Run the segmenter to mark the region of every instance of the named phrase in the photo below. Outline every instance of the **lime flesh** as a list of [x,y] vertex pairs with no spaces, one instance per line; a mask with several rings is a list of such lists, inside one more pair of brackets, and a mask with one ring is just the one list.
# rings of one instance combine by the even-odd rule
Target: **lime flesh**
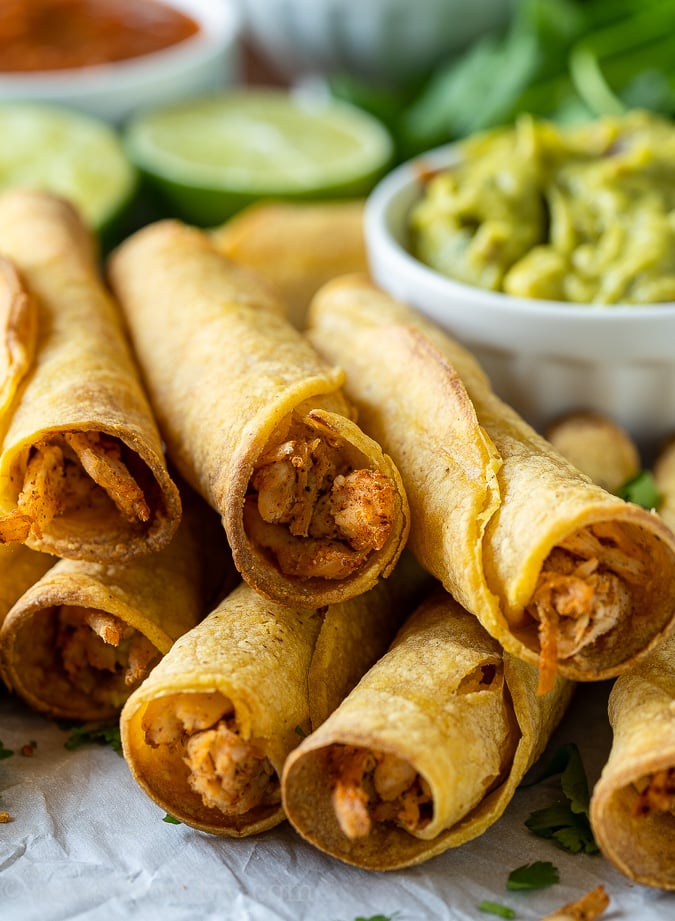
[[137,173],[126,155],[120,139],[112,127],[94,118],[65,108],[45,104],[23,103],[0,103],[0,190],[15,187],[28,187],[51,192],[69,200],[75,205],[94,232],[100,233],[116,221],[132,199],[137,185]]
[[366,194],[391,162],[393,146],[388,132],[377,120],[354,108],[334,101],[301,99],[281,90],[237,90],[141,114],[129,123],[125,138],[127,153],[144,175],[168,197],[180,217],[203,224],[215,224],[250,202],[262,198],[313,199]]

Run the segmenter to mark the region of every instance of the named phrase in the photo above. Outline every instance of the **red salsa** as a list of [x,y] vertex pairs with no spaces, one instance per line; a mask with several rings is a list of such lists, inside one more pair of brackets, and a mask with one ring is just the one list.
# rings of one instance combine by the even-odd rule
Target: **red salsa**
[[199,32],[199,24],[186,13],[158,0],[0,0],[0,72],[28,72],[70,69],[139,57],[175,45]]

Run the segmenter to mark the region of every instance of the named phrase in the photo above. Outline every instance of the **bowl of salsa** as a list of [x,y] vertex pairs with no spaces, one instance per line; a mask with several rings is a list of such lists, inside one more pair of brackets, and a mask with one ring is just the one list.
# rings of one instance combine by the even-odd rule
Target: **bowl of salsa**
[[241,27],[238,7],[232,0],[17,0],[5,0],[0,6],[0,101],[37,101],[66,105],[117,123],[139,109],[212,91],[235,82],[238,75],[238,50]]

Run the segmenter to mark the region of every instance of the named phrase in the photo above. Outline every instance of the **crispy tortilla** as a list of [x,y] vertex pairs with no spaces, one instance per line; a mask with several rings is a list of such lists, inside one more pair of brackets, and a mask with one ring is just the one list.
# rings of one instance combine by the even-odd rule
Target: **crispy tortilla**
[[595,838],[605,856],[628,878],[641,884],[667,890],[675,890],[675,864],[673,859],[675,832],[675,636],[671,636],[634,669],[616,679],[609,698],[609,717],[614,732],[610,756],[592,793],[590,816]]
[[292,323],[298,328],[304,328],[306,314],[313,295],[328,280],[349,272],[367,271],[367,258],[363,233],[363,200],[348,201],[304,202],[262,201],[245,209],[212,232],[212,239],[217,248],[230,259],[253,270],[264,278],[278,294]]
[[237,567],[248,584],[274,601],[313,608],[352,597],[368,589],[393,569],[407,538],[409,519],[407,502],[397,469],[376,443],[361,431],[341,390],[343,373],[326,365],[299,332],[284,318],[282,308],[261,282],[217,252],[205,233],[168,220],[141,229],[113,254],[110,265],[112,283],[123,306],[168,452],[183,476],[221,514]]
[[[82,221],[69,204],[46,193],[12,189],[0,196],[0,252],[16,266],[37,310],[37,339],[32,357],[33,324],[28,312],[21,308],[18,317],[5,323],[5,347],[12,356],[4,373],[6,405],[0,466],[0,541],[19,541],[39,550],[74,559],[122,560],[163,547],[171,539],[180,519],[180,497],[167,471],[160,438],[131,356],[118,311],[99,278],[93,240]],[[15,378],[24,371],[20,388]],[[23,366],[32,358],[26,373]]]
[[404,557],[392,577],[363,595],[321,610],[292,608],[267,601],[243,582],[204,621],[179,640],[140,688],[128,699],[121,716],[123,749],[134,779],[159,806],[185,823],[214,834],[237,837],[255,834],[279,824],[284,818],[278,783],[286,756],[312,728],[320,724],[386,648],[396,630],[430,580],[411,560]]
[[[410,501],[412,522],[409,546],[420,562],[513,654],[540,667],[540,691],[550,688],[556,672],[575,680],[602,680],[629,669],[675,627],[675,536],[656,515],[609,494],[572,466],[493,393],[485,374],[467,351],[428,320],[376,288],[364,276],[350,276],[328,283],[315,297],[309,319],[309,338],[328,360],[345,368],[347,394],[358,407],[360,424],[390,454],[401,472]],[[405,386],[401,399],[391,397]]]
[[[188,496],[182,522],[170,544],[156,552],[118,563],[60,559],[17,598],[0,629],[0,670],[7,684],[33,708],[57,719],[99,720],[118,715],[124,702],[176,640],[204,616],[220,584],[233,579],[234,569],[219,519],[202,500]],[[19,544],[1,550],[18,549],[38,555]]]
[[571,697],[572,684],[559,678],[550,694],[538,696],[536,669],[509,654],[442,589],[426,599],[404,625],[388,652],[376,663],[328,719],[288,755],[282,778],[283,803],[290,821],[307,841],[345,862],[368,869],[391,870],[417,864],[480,835],[499,818],[510,801],[522,777],[541,752]]

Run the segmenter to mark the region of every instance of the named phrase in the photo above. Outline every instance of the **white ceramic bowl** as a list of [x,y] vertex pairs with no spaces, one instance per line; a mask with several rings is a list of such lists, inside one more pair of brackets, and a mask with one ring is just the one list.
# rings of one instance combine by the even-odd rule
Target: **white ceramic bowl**
[[234,82],[238,79],[240,64],[238,55],[241,30],[241,15],[235,0],[163,0],[191,16],[201,25],[199,33],[175,46],[140,57],[103,65],[83,67],[70,70],[33,72],[17,74],[0,73],[0,100],[32,100],[65,105],[113,122],[121,122],[136,110],[212,91]]
[[253,43],[286,76],[322,75],[339,70],[384,82],[397,82],[423,74],[436,62],[458,51],[486,31],[503,26],[509,19],[515,0],[363,0],[240,0],[245,26]]
[[422,193],[422,173],[448,166],[457,158],[452,145],[432,151],[391,171],[372,191],[365,208],[365,236],[372,275],[380,286],[435,320],[474,353],[493,383],[495,391],[540,431],[561,413],[582,408],[606,413],[630,432],[647,454],[664,438],[675,432],[675,303],[644,306],[590,306],[521,298],[479,289],[445,277],[414,258],[407,249],[408,213]]

